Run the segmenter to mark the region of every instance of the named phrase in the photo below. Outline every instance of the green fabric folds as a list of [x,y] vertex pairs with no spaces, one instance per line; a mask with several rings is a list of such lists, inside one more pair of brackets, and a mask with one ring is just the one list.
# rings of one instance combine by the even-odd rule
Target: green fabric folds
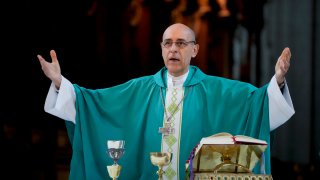
[[[108,88],[93,90],[74,85],[76,96],[76,125],[67,122],[67,129],[73,151],[71,163],[70,179],[79,180],[85,179],[104,180],[109,178],[106,167],[114,162],[107,156],[107,140],[113,140],[122,139],[126,141],[125,148],[125,153],[118,163],[123,167],[119,179],[157,179],[157,168],[150,163],[149,152],[161,151],[161,136],[158,132],[158,128],[162,126],[164,111],[161,101],[160,91],[161,87],[166,87],[166,81],[167,69],[164,67],[154,75],[134,79],[120,85]],[[185,163],[195,145],[199,143],[200,138],[221,132],[228,132],[234,135],[241,134],[264,140],[270,143],[270,134],[268,104],[267,85],[260,88],[255,87],[247,83],[207,75],[194,66],[190,66],[188,77],[184,85],[185,89],[192,88],[184,100],[183,109],[179,164],[180,174],[180,180],[185,178]],[[265,152],[266,170],[267,174],[271,174],[270,165],[270,145]]]

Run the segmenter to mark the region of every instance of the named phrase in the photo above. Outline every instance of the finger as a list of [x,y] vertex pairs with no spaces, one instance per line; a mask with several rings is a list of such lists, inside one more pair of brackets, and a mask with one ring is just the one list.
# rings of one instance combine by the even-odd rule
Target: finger
[[290,63],[291,53],[289,48],[285,48],[285,59],[288,63],[289,61]]
[[40,55],[37,55],[37,57],[42,67],[43,67],[45,63],[47,63],[45,59]]
[[286,47],[285,49],[287,53],[291,55],[291,53],[290,48]]
[[56,52],[53,50],[50,51],[50,57],[51,55],[52,62],[58,62]]
[[284,60],[288,57],[287,53],[288,55],[288,50],[286,47],[282,52],[280,56],[280,60]]
[[43,61],[44,61],[44,59],[41,55],[37,55],[37,57],[40,62]]
[[41,55],[37,55],[39,61],[41,66],[41,69],[45,71],[46,67],[47,67],[47,63],[48,63]]
[[288,69],[290,65],[290,56],[289,58],[284,60],[283,62],[286,68]]

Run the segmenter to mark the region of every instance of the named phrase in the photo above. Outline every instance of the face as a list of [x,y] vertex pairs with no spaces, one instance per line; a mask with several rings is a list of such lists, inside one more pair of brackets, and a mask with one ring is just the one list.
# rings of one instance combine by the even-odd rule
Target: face
[[192,30],[186,26],[182,24],[174,24],[166,29],[163,35],[163,40],[161,45],[162,51],[162,56],[164,60],[164,63],[167,68],[169,73],[174,76],[180,76],[184,74],[188,71],[191,59],[195,57],[198,53],[199,45],[195,43],[195,39],[194,34]]

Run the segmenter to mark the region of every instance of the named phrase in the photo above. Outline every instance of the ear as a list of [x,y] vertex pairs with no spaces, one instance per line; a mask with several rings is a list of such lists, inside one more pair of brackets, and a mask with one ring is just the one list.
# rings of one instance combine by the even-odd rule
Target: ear
[[197,45],[194,45],[192,55],[193,58],[195,58],[199,50],[199,44],[195,44]]

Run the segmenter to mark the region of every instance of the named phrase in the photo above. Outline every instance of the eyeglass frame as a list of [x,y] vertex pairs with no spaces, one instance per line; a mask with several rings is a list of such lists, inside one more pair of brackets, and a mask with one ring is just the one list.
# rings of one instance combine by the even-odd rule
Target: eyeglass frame
[[[168,40],[161,42],[160,45],[165,48],[167,48],[167,49],[172,47],[173,44],[180,49],[182,49],[186,47],[191,43],[196,44],[196,41],[195,40],[189,41],[182,40],[178,40],[174,42],[169,40]],[[163,44],[165,43],[169,43],[167,45]],[[181,43],[180,45],[177,43]]]

